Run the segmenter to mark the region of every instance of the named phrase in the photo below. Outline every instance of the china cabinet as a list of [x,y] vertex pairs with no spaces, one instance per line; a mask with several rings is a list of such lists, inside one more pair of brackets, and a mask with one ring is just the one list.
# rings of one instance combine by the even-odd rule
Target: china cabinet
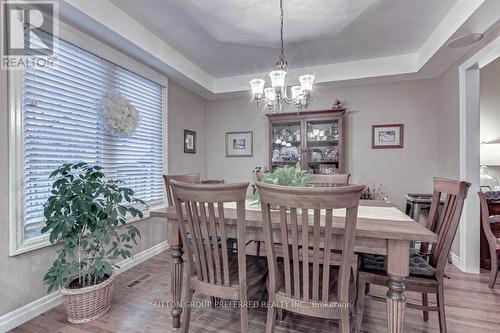
[[268,115],[269,121],[269,169],[273,170],[278,167],[300,163],[301,168],[316,174],[330,174],[345,173],[344,120],[345,109],[335,109],[320,111],[310,111],[287,113],[281,113]]

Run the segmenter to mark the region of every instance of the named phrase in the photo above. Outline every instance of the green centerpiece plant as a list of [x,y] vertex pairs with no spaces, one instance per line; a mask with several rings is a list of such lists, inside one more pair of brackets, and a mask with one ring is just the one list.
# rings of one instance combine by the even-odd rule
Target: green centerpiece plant
[[[306,171],[301,169],[299,163],[294,166],[286,166],[277,168],[272,172],[264,173],[262,177],[262,182],[265,183],[284,186],[299,187],[307,187],[312,186],[313,180],[313,176]],[[260,205],[260,195],[258,189],[256,192],[256,200],[255,205]]]
[[[50,233],[49,237],[50,243],[61,243],[62,247],[57,250],[57,257],[43,279],[49,291],[60,289],[64,297],[69,322],[84,322],[98,318],[108,310],[111,302],[112,281],[114,277],[115,260],[131,258],[132,243],[136,245],[141,232],[132,224],[127,224],[127,218],[144,218],[141,208],[145,206],[145,202],[134,197],[134,191],[124,186],[121,181],[106,178],[100,166],[94,166],[80,161],[80,163],[66,163],[52,173],[49,178],[54,181],[51,194],[44,206],[45,225],[41,233]],[[88,292],[98,293],[93,297],[88,296]],[[108,289],[99,291],[101,285]]]

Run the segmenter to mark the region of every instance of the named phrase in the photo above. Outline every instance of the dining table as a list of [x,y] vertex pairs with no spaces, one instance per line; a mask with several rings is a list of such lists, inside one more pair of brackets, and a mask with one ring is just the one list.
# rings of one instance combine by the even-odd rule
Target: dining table
[[[358,211],[355,246],[354,251],[359,254],[365,253],[382,255],[386,257],[386,271],[389,278],[387,286],[388,290],[386,297],[387,311],[387,331],[391,333],[399,333],[404,331],[404,324],[406,303],[405,290],[405,279],[409,274],[409,256],[410,242],[416,241],[430,243],[435,243],[438,236],[405,214],[388,201],[370,200],[361,200]],[[151,211],[151,217],[165,218],[167,222],[167,235],[172,258],[171,279],[171,294],[173,306],[171,312],[174,328],[180,327],[182,309],[180,305],[181,299],[183,268],[183,246],[178,229],[176,208],[172,206]],[[246,241],[264,241],[262,222],[262,214],[259,206],[254,204],[251,200],[247,200],[246,205],[245,217],[247,225]],[[332,243],[339,247],[333,250],[340,250],[345,221],[345,209],[334,210],[333,221]],[[227,236],[236,238],[236,206],[226,202],[224,209]],[[273,231],[277,238],[281,231],[277,219]],[[311,215],[309,224],[313,226],[313,216]]]

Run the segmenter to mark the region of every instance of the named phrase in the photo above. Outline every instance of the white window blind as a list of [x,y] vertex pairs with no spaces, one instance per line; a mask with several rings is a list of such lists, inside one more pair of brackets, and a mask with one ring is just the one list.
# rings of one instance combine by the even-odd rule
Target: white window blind
[[[39,68],[27,70],[23,73],[23,135],[24,157],[24,223],[25,239],[38,235],[40,227],[43,223],[43,205],[50,194],[52,182],[48,178],[51,172],[64,163],[82,161],[103,166],[106,177],[122,180],[135,191],[137,197],[142,199],[150,205],[163,202],[163,105],[164,101],[163,87],[149,80],[64,41],[59,39],[57,67],[53,69],[45,69]],[[129,137],[114,136],[107,133],[100,118],[100,107],[102,98],[112,92],[123,95],[139,112],[139,123],[133,135]]]

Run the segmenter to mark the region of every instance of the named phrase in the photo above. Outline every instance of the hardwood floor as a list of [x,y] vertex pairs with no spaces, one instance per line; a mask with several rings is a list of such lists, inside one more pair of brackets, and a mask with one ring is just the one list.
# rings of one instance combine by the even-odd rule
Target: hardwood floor
[[[172,327],[169,307],[154,306],[155,302],[168,302],[170,298],[170,256],[168,252],[164,252],[117,276],[115,283],[113,304],[110,311],[103,317],[93,322],[85,324],[72,324],[67,322],[63,306],[59,306],[46,313],[35,318],[12,331],[16,333],[50,333],[55,332],[74,333],[93,332],[97,333],[120,332],[176,332]],[[488,288],[488,270],[479,275],[467,274],[461,272],[450,264],[447,271],[451,279],[445,279],[445,294],[448,331],[452,333],[500,332],[500,284],[492,290]],[[193,308],[190,332],[239,332],[239,313],[238,309],[222,308]],[[337,322],[295,315],[287,315],[283,321],[277,321],[276,332],[338,332]],[[386,332],[386,304],[367,297],[362,332]],[[436,312],[431,312],[429,322],[423,322],[421,311],[407,308],[405,332],[439,332],[437,316]],[[262,309],[250,309],[249,314],[249,332],[263,332],[265,328],[266,311]],[[385,295],[386,288],[372,286],[372,293]],[[408,299],[418,303],[421,299],[419,294],[407,293]],[[194,300],[204,301],[208,299],[195,295]],[[435,304],[435,299],[431,297],[430,302]]]

